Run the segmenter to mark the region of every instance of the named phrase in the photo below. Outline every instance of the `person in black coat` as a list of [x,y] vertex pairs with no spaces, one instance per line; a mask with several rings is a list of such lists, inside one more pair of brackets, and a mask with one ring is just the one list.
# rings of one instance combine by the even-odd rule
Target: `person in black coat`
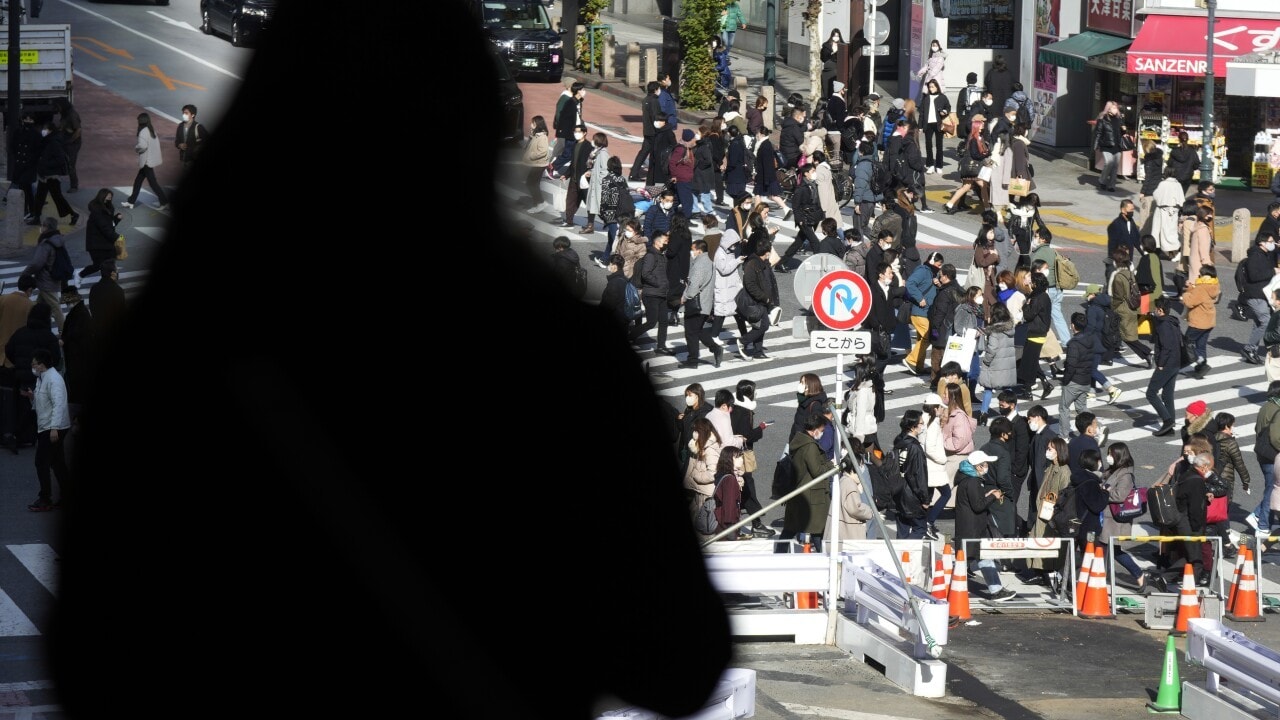
[[32,114],[28,113],[23,116],[22,121],[14,136],[14,159],[15,163],[14,182],[21,188],[24,200],[24,220],[28,222],[38,217],[39,209],[35,205],[35,191],[37,180],[37,164],[42,148],[43,139]]
[[36,164],[37,189],[33,202],[32,219],[27,221],[27,225],[38,225],[47,198],[52,195],[59,218],[70,216],[70,225],[76,225],[81,217],[71,207],[62,192],[60,176],[68,174],[70,167],[68,152],[65,146],[65,133],[59,132],[52,122],[46,122],[40,131],[43,139]]
[[641,104],[642,116],[642,132],[643,142],[632,164],[629,180],[633,182],[638,182],[642,180],[640,173],[646,160],[650,160],[650,171],[653,171],[654,143],[657,132],[654,122],[660,117],[665,118],[660,109],[658,95],[661,89],[661,84],[653,79],[646,87],[646,94]]
[[902,482],[900,490],[895,497],[895,507],[897,511],[897,539],[916,539],[923,538],[927,529],[925,518],[931,494],[928,484],[927,462],[924,449],[919,439],[925,428],[925,422],[920,410],[912,409],[906,411],[900,421],[900,433],[893,442],[893,449],[898,459]]
[[951,104],[936,80],[931,80],[922,91],[917,103],[923,119],[924,143],[926,149],[925,172],[930,173],[941,172],[944,166],[943,144],[944,138],[942,124],[951,114]]
[[937,386],[942,358],[954,324],[955,310],[966,300],[965,291],[956,280],[956,269],[953,264],[945,263],[939,270],[936,278],[940,286],[933,302],[928,309],[929,330],[931,349],[931,368],[930,387]]
[[674,130],[663,115],[659,114],[654,120],[661,127],[656,127],[652,142],[653,146],[648,169],[646,182],[646,186],[664,186],[668,184],[671,178],[668,160],[677,142]]
[[[730,410],[730,422],[734,435],[743,436],[743,451],[754,453],[754,444],[762,440],[764,432],[769,426],[769,421],[756,421],[757,402],[755,398],[756,383],[748,379],[743,379],[738,381],[734,391],[735,401]],[[743,476],[744,482],[742,489],[742,510],[749,515],[760,511],[763,507],[758,497],[753,471],[748,470]],[[761,538],[768,538],[777,535],[776,531],[763,524],[762,518],[755,518],[751,525],[753,536]]]
[[25,326],[17,329],[4,346],[5,356],[14,366],[15,385],[19,392],[16,399],[17,413],[16,437],[19,445],[34,445],[36,441],[36,416],[29,398],[22,396],[22,391],[33,389],[36,379],[31,367],[32,358],[37,348],[50,352],[52,367],[61,364],[62,354],[58,338],[51,329],[52,313],[50,305],[38,301],[29,310]]
[[631,322],[625,315],[626,298],[625,294],[627,285],[630,281],[623,272],[625,262],[622,256],[618,254],[612,254],[607,261],[608,273],[605,286],[602,291],[600,302],[601,307],[613,312],[621,323],[625,326]]
[[1071,471],[1070,484],[1075,490],[1074,497],[1076,504],[1076,517],[1081,520],[1080,528],[1075,537],[1077,548],[1084,547],[1088,534],[1098,535],[1102,529],[1101,513],[1106,509],[1109,502],[1107,491],[1102,485],[1099,473],[1101,466],[1101,454],[1099,450],[1089,449],[1081,454],[1079,464]]
[[1033,499],[1028,505],[1027,525],[1033,527],[1038,513],[1034,500],[1038,495],[1048,464],[1046,453],[1050,441],[1059,436],[1050,426],[1051,420],[1048,412],[1042,405],[1035,405],[1028,410],[1026,419],[1029,436],[1027,448],[1027,462],[1029,467],[1028,496]]
[[[997,109],[1003,108],[1006,100],[1011,97],[1013,91],[1014,75],[1002,54],[995,54],[993,61],[993,65],[985,77],[985,91],[991,95],[991,106]],[[984,110],[983,112],[989,120],[993,114]]]
[[[753,249],[753,254],[749,255],[743,265],[743,286],[746,291],[755,301],[764,305],[770,310],[779,306],[780,300],[776,278],[768,260],[773,246],[766,229],[762,227],[752,231],[752,237],[749,243]],[[769,359],[765,352],[764,339],[770,324],[770,313],[766,312],[759,322],[739,339],[740,353],[756,359]]]
[[1167,167],[1174,169],[1174,176],[1182,186],[1184,194],[1188,192],[1195,172],[1200,167],[1200,158],[1195,148],[1189,144],[1189,137],[1185,130],[1177,133],[1178,143],[1170,150]]
[[1127,198],[1120,202],[1118,216],[1111,221],[1107,228],[1107,253],[1104,259],[1104,277],[1110,278],[1116,267],[1110,257],[1118,247],[1126,247],[1131,258],[1142,258],[1141,230],[1139,224],[1134,220],[1135,206],[1133,201]]
[[781,121],[778,150],[782,157],[784,167],[791,168],[797,168],[806,129],[805,119],[807,108],[802,105],[792,108],[790,115]]
[[1146,398],[1161,421],[1161,426],[1152,433],[1159,438],[1172,433],[1175,425],[1174,410],[1175,383],[1181,366],[1181,332],[1179,318],[1167,311],[1167,298],[1162,297],[1152,301],[1152,318],[1155,347],[1153,354],[1155,370],[1147,386]]

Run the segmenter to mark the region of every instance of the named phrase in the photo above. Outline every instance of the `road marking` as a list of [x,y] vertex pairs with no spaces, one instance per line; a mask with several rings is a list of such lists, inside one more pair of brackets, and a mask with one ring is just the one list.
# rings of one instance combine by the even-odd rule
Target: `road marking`
[[37,544],[7,545],[8,549],[36,580],[42,584],[52,595],[57,596],[58,592],[58,572],[55,562],[57,555],[49,545],[41,543]]
[[78,3],[63,0],[64,4],[115,26],[122,30],[136,35],[200,64],[234,79],[241,82],[244,78],[229,70],[208,61],[180,48],[160,40]]
[[906,717],[839,709],[810,706],[796,703],[778,702],[789,712],[799,715],[832,718],[836,720],[913,720]]
[[13,637],[36,636],[41,634],[27,616],[20,610],[7,593],[0,589],[0,637]]

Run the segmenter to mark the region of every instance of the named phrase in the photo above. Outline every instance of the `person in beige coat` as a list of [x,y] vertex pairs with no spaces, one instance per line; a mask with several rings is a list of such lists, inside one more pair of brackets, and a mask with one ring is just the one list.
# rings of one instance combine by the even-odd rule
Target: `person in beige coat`
[[1200,276],[1200,269],[1202,265],[1215,265],[1212,255],[1213,229],[1213,210],[1203,206],[1197,209],[1195,225],[1191,235],[1188,257],[1188,267],[1186,284],[1194,284]]
[[717,478],[715,473],[723,446],[721,439],[710,420],[704,416],[693,421],[691,437],[688,443],[688,457],[683,484],[684,488],[693,493],[691,510],[695,511],[701,504],[703,499],[713,494]]
[[[1050,530],[1045,515],[1052,516],[1052,510],[1040,511],[1047,501],[1051,507],[1054,501],[1070,483],[1071,470],[1068,465],[1068,449],[1066,440],[1056,437],[1049,440],[1045,451],[1046,459],[1044,474],[1034,504],[1036,518],[1030,534],[1031,538],[1042,538],[1055,536]],[[1062,560],[1048,560],[1032,559],[1027,562],[1028,568],[1045,584],[1053,585],[1049,574],[1061,572]]]
[[527,213],[538,213],[548,207],[542,197],[541,179],[551,158],[550,144],[547,125],[543,116],[537,115],[530,120],[530,135],[522,153],[522,165],[526,168],[525,185],[529,195],[526,206]]
[[168,204],[167,195],[162,185],[158,181],[154,170],[163,163],[161,145],[148,113],[144,112],[138,115],[138,123],[137,140],[134,149],[138,156],[138,171],[135,177],[131,193],[127,201],[121,203],[124,208],[133,208],[137,203],[144,178],[159,201],[158,209],[165,210]]

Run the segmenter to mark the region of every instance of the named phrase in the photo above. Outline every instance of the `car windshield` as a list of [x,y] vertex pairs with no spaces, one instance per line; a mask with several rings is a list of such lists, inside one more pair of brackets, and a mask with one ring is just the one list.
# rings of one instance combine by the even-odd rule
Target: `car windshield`
[[550,29],[551,24],[541,0],[486,0],[483,4],[483,19],[486,26],[492,28],[527,29]]

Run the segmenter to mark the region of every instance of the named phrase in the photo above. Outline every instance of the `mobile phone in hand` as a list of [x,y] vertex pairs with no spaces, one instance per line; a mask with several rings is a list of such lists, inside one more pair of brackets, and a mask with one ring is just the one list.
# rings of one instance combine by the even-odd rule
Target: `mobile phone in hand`
[[775,422],[771,420],[762,421],[765,426],[771,426]]

